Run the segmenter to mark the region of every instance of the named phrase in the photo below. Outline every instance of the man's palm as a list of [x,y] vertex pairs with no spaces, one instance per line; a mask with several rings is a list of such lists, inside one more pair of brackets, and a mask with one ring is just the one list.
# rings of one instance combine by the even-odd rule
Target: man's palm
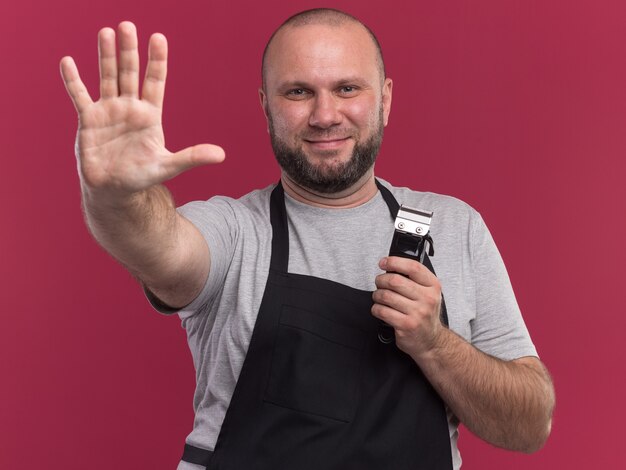
[[74,61],[68,56],[61,61],[61,72],[68,92],[79,114],[79,126],[76,145],[76,151],[82,183],[89,189],[105,191],[120,195],[139,192],[173,177],[190,168],[204,164],[221,162],[224,157],[223,150],[218,146],[203,144],[188,148],[176,153],[171,153],[165,148],[161,119],[167,67],[167,43],[164,36],[156,34],[151,37],[149,47],[149,58],[141,96],[139,96],[139,60],[136,30],[132,23],[124,22],[119,25],[119,60],[116,53],[115,32],[108,27],[99,32],[100,100],[93,102],[80,78]]

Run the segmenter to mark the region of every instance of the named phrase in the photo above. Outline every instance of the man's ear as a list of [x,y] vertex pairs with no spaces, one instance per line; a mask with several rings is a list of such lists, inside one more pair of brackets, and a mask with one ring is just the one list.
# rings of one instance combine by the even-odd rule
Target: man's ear
[[268,101],[267,96],[262,87],[258,90],[260,102],[267,124],[267,130],[269,134],[269,120]]
[[391,79],[386,78],[383,85],[382,94],[383,116],[383,122],[384,126],[387,126],[389,118],[390,110],[391,110],[392,94],[393,83]]

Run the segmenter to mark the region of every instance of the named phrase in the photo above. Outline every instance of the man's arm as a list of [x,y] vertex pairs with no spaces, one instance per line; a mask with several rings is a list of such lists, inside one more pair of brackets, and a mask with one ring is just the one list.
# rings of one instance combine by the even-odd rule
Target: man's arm
[[454,414],[474,433],[491,444],[512,450],[533,452],[542,447],[549,435],[555,399],[552,383],[546,370],[537,358],[528,357],[510,361],[503,361],[483,353],[442,325],[439,319],[441,304],[441,287],[438,280],[427,268],[415,261],[396,257],[388,257],[381,261],[381,268],[391,272],[379,275],[376,280],[377,289],[374,293],[373,315],[394,327],[397,346],[412,357]]
[[176,212],[173,200],[168,190],[162,185],[158,185],[112,203],[110,198],[99,198],[83,191],[83,203],[86,222],[90,231],[102,247],[125,266],[132,275],[138,279],[162,302],[173,308],[180,308],[188,304],[200,293],[208,275],[210,262],[209,250],[204,238],[193,224]]
[[164,302],[174,307],[182,307],[191,301],[200,291],[208,275],[210,253],[204,238],[192,224],[176,213],[174,203],[163,182],[195,166],[221,162],[225,156],[222,148],[207,144],[197,145],[172,154],[165,147],[161,118],[167,69],[167,42],[163,35],[155,34],[150,38],[148,64],[140,95],[139,84],[139,59],[136,28],[132,23],[124,22],[119,25],[117,35],[119,58],[116,49],[116,32],[109,28],[102,29],[98,36],[100,75],[100,99],[94,103],[80,78],[75,63],[69,56],[61,60],[61,72],[65,85],[79,116],[76,151],[85,218],[91,233],[104,248],[124,265]]
[[428,352],[414,358],[428,379],[461,422],[476,435],[498,447],[530,453],[540,449],[550,434],[552,410],[554,406],[554,396],[551,381],[544,367],[536,357],[526,357],[511,361],[503,361],[483,353],[446,328],[438,338],[437,344]]

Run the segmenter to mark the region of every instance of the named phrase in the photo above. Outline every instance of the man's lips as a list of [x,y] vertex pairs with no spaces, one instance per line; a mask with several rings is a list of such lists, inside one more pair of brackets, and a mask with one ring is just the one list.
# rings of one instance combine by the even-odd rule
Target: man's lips
[[335,149],[340,147],[344,145],[351,137],[345,137],[343,138],[333,138],[327,139],[329,138],[319,139],[303,139],[306,143],[314,148],[321,149]]

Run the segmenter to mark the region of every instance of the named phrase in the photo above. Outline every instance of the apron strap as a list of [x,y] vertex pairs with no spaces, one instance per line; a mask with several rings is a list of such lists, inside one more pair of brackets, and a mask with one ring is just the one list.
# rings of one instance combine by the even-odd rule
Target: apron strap
[[273,233],[272,238],[272,248],[270,266],[271,270],[279,271],[284,273],[288,272],[289,246],[289,237],[287,215],[284,200],[284,191],[280,180],[271,194],[270,203],[270,219]]
[[378,188],[380,192],[390,211],[391,216],[393,222],[396,217],[400,207],[399,203],[397,201],[389,189],[384,186],[377,178],[375,181]]

